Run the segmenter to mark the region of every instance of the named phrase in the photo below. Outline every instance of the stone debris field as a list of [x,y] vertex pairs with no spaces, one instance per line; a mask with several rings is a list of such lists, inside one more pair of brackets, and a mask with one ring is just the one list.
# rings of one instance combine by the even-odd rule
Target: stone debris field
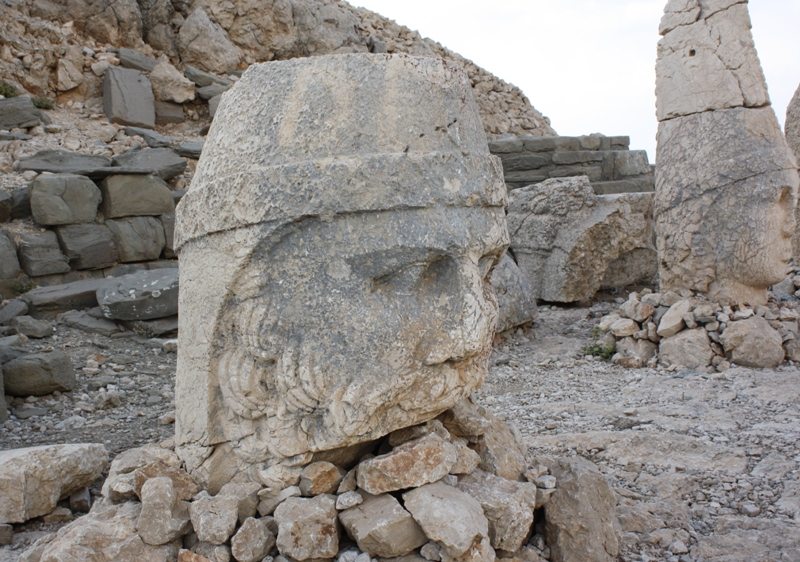
[[800,88],[788,108],[785,131],[779,126],[752,36],[747,0],[668,0],[660,23],[656,67],[657,164],[624,135],[561,136],[520,90],[421,34],[342,0],[69,0],[6,0],[0,7],[0,562],[800,562],[800,175]]

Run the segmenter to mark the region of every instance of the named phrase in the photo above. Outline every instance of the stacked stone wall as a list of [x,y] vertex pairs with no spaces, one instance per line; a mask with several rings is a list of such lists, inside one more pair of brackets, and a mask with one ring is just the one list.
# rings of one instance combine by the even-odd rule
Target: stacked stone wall
[[629,150],[630,138],[626,136],[589,135],[577,137],[560,137],[556,136],[534,137],[529,136],[504,138],[490,142],[490,151],[502,160],[506,185],[510,190],[556,178],[582,176],[588,176],[597,195],[606,194],[654,191],[654,171],[648,160],[646,150]]

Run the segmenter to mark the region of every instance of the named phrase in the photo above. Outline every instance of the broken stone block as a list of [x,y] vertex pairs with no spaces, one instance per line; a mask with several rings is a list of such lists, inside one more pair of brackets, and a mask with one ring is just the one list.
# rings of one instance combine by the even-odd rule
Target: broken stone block
[[74,512],[81,512],[85,513],[89,512],[92,504],[90,491],[88,487],[84,487],[76,492],[72,493],[69,498],[69,503],[70,509]]
[[260,484],[252,482],[240,483],[230,482],[222,486],[217,495],[233,497],[237,500],[238,522],[243,523],[248,518],[255,516],[259,502],[258,492],[263,488]]
[[116,264],[118,260],[118,254],[110,230],[105,225],[93,224],[83,224],[58,227],[56,232],[60,245],[71,266],[75,269],[79,270],[108,268]]
[[20,160],[20,171],[49,172],[55,174],[74,174],[88,176],[93,178],[104,177],[110,173],[112,161],[104,156],[100,155],[92,155],[61,150],[43,150]]
[[225,85],[230,85],[230,80],[216,76],[198,69],[190,65],[186,65],[184,72],[185,76],[199,87],[203,87],[208,86],[214,83]]
[[174,212],[174,204],[171,192],[165,181],[155,176],[135,175],[117,175],[107,177],[101,184],[103,199],[102,207],[104,216],[108,219],[131,216],[156,215]]
[[[181,257],[181,340],[182,358],[176,380],[177,449],[196,474],[235,474],[255,466],[289,464],[294,457],[353,446],[431,419],[470,394],[483,381],[496,319],[496,303],[484,283],[506,247],[501,169],[490,153],[466,77],[440,60],[401,56],[351,55],[300,59],[251,66],[234,88],[225,93],[189,190],[177,208],[176,245]],[[380,95],[368,88],[356,103],[331,103],[329,94],[300,86],[312,76],[325,75],[337,92],[360,91],[367,81],[383,83]],[[457,117],[458,143],[440,133]],[[297,369],[310,373],[308,383],[281,374]],[[365,127],[372,131],[369,142],[342,143],[341,138],[361,138]],[[301,122],[288,117],[309,107],[314,115]],[[276,389],[265,390],[262,381],[275,381]],[[275,228],[293,232],[278,240]],[[313,416],[299,413],[314,403]],[[230,450],[216,457],[223,441]],[[304,257],[297,254],[298,244],[309,251]],[[311,215],[326,219],[297,222]],[[293,130],[286,145],[286,126]],[[247,370],[252,376],[232,377]],[[341,295],[332,301],[321,295]]]
[[201,155],[204,144],[204,141],[186,141],[179,145],[176,151],[179,156],[195,159],[199,159]]
[[133,471],[134,485],[134,492],[140,499],[142,496],[142,488],[148,480],[155,478],[169,478],[172,484],[172,489],[178,501],[188,501],[201,491],[201,486],[189,476],[185,471],[168,465],[159,461],[155,461],[147,464]]
[[469,495],[449,485],[437,482],[403,493],[405,508],[409,511],[429,539],[437,542],[442,548],[444,559],[457,559],[469,551],[484,538],[488,539],[488,521],[483,512],[480,503]]
[[609,266],[623,254],[638,248],[653,248],[652,194],[595,195],[588,178],[580,176],[548,180],[542,183],[514,190],[509,195],[508,223],[511,234],[511,248],[520,268],[530,283],[535,298],[559,302],[572,302],[592,297],[601,286]]
[[13,242],[5,231],[0,231],[0,279],[12,279],[18,276],[21,271],[16,249]]
[[506,253],[498,264],[492,274],[491,281],[498,300],[498,320],[497,333],[501,332],[531,321],[538,316],[538,310],[531,286],[528,280],[511,257]]
[[165,247],[163,253],[164,258],[172,259],[177,257],[174,250],[175,213],[167,213],[159,216],[161,222],[165,233]]
[[459,479],[457,488],[475,498],[480,504],[489,523],[489,535],[493,549],[515,552],[520,549],[530,533],[533,522],[533,513],[536,506],[536,485],[528,482],[515,482],[481,471],[476,471]]
[[219,95],[212,98],[208,101],[209,117],[213,120],[215,116],[218,107],[221,101],[222,96]]
[[30,196],[32,214],[35,221],[41,225],[67,225],[94,222],[102,196],[96,185],[85,176],[68,174],[40,175],[31,183]]
[[437,435],[431,434],[424,437],[402,444],[389,453],[359,463],[357,475],[358,487],[376,496],[388,492],[417,487],[436,481],[448,474],[457,460],[457,452],[454,446]]
[[388,558],[403,556],[408,554],[428,541],[426,535],[408,512],[400,504],[397,499],[388,494],[376,496],[361,492],[364,501],[360,505],[339,513],[339,519],[350,537],[357,542],[359,548],[370,555]]
[[173,102],[181,104],[195,99],[195,85],[167,61],[160,61],[150,73],[149,77],[152,84],[153,92],[156,100],[164,102]]
[[182,61],[211,72],[222,73],[236,69],[242,57],[242,51],[233,44],[225,31],[219,24],[212,22],[204,10],[199,7],[193,10],[181,27],[178,36],[178,48]]
[[5,130],[10,130],[16,128],[30,128],[39,125],[41,121],[39,113],[33,104],[31,98],[27,96],[21,96],[0,100],[0,129]]
[[68,445],[52,445],[0,451],[0,524],[11,523],[22,523],[32,518],[50,513],[56,506],[59,500],[89,485],[98,477],[108,464],[108,454],[104,446],[99,444],[72,444]]
[[179,273],[177,268],[167,268],[158,270],[143,271],[127,275],[111,280],[97,291],[97,300],[106,318],[121,320],[142,320],[169,317],[178,313],[178,289]]
[[26,274],[32,277],[70,272],[70,267],[68,261],[61,251],[55,233],[51,231],[41,232],[23,232],[18,235],[19,239],[18,254],[21,265]]
[[299,486],[304,496],[315,496],[321,494],[331,494],[335,493],[345,474],[345,472],[329,462],[322,461],[313,463],[303,468]]
[[36,288],[24,294],[21,298],[29,307],[30,315],[36,318],[54,318],[60,313],[73,310],[81,310],[85,308],[92,308],[98,306],[96,295],[97,290],[108,282],[104,279],[91,279],[47,287]]
[[231,553],[237,562],[261,562],[269,553],[272,548],[275,544],[275,537],[262,520],[251,517],[246,519],[231,541]]
[[185,117],[184,110],[182,105],[175,103],[155,101],[156,124],[182,123],[185,122]]
[[146,544],[157,546],[170,542],[186,534],[191,528],[187,501],[179,500],[173,486],[173,480],[165,476],[148,479],[141,488],[140,496],[142,509],[137,524],[137,531],[142,539]]
[[123,129],[126,135],[131,136],[138,136],[142,138],[149,148],[169,148],[172,143],[171,139],[155,131],[139,127],[127,126]]
[[136,498],[136,470],[155,462],[159,462],[176,469],[180,466],[180,462],[175,453],[167,449],[163,449],[156,445],[149,445],[128,450],[119,454],[110,465],[108,476],[103,484],[101,494],[113,502],[125,501]]
[[211,84],[211,85],[197,89],[197,94],[200,98],[204,100],[208,100],[217,96],[221,96],[225,92],[232,87],[229,85],[215,84]]
[[155,68],[159,61],[136,50],[125,48],[119,48],[118,57],[120,61],[120,65],[124,68],[136,70],[144,72],[150,72]]
[[163,562],[177,559],[178,546],[174,543],[158,546],[147,545],[136,532],[136,524],[140,517],[142,506],[137,502],[128,502],[116,505],[102,501],[95,503],[90,513],[61,528],[57,534],[49,536],[48,541],[41,544],[35,543],[28,552],[34,551],[36,558],[28,558],[42,562],[56,562],[62,560],[92,560],[98,562],[119,562],[129,560]]
[[580,457],[574,457],[567,459],[559,459],[546,464],[557,480],[558,488],[547,503],[546,514],[546,530],[547,544],[551,549],[553,561],[579,560],[589,562],[611,562],[617,559],[620,551],[620,528],[615,509],[616,497],[609,484],[594,464]]
[[238,519],[238,499],[228,496],[207,496],[194,500],[189,507],[192,526],[199,540],[216,545],[221,545],[227,541],[233,533]]
[[30,338],[38,339],[47,337],[53,335],[53,323],[42,320],[38,320],[25,315],[15,317],[9,324],[16,329],[17,333],[24,335]]
[[765,319],[759,316],[754,316],[748,319],[729,323],[720,338],[720,342],[723,346],[727,357],[733,364],[755,368],[774,368],[784,361],[785,351],[782,344],[782,337]]
[[452,439],[452,444],[456,447],[457,455],[457,459],[450,471],[451,474],[470,474],[477,468],[481,461],[480,455],[468,447],[468,443],[466,439],[458,437]]
[[616,342],[617,357],[619,354],[622,358],[635,359],[639,367],[643,366],[658,353],[658,347],[655,343],[642,339],[635,339],[631,337],[626,337]]
[[431,434],[435,434],[447,441],[451,440],[451,436],[439,419],[434,419],[421,424],[394,431],[389,436],[388,442],[390,446],[395,447],[405,443]]
[[681,331],[685,326],[683,316],[691,311],[693,306],[690,300],[684,299],[673,304],[660,320],[657,331],[657,335],[661,337],[669,337],[674,335]]
[[105,73],[103,83],[103,106],[105,114],[109,122],[119,124],[150,128],[155,128],[155,117],[154,98],[151,84],[148,78],[136,70],[113,67],[109,67]]
[[49,394],[57,390],[64,392],[72,390],[76,384],[75,373],[69,358],[64,352],[57,351],[26,354],[9,362],[4,365],[4,375],[5,393],[14,396],[41,396]]
[[510,480],[522,481],[526,470],[525,449],[518,434],[508,424],[497,418],[490,412],[481,407],[481,412],[489,422],[483,434],[476,440],[474,450],[479,454],[481,461],[478,467],[485,471]]
[[338,553],[339,539],[339,525],[334,496],[325,494],[310,498],[302,498],[292,497],[287,499],[276,508],[274,517],[279,529],[276,543],[281,554],[299,560],[305,560],[319,558],[332,558]]
[[291,486],[286,488],[277,490],[271,489],[262,490],[259,494],[259,500],[258,511],[260,515],[265,516],[274,513],[275,509],[287,499],[291,497],[299,497],[303,494],[298,486]]
[[113,239],[119,255],[119,261],[124,263],[146,261],[158,259],[166,244],[165,234],[161,223],[157,218],[146,216],[139,216],[130,218],[110,220],[106,223],[112,234]]
[[166,182],[183,173],[188,162],[169,148],[150,148],[152,149],[134,150],[115,156],[113,160],[114,165],[141,173],[154,174]]
[[14,299],[5,302],[0,308],[0,325],[9,325],[15,317],[27,314],[28,312],[28,305],[22,299]]
[[659,360],[666,365],[681,365],[686,368],[695,369],[707,367],[711,362],[714,355],[708,333],[703,327],[690,330],[685,330],[673,336],[662,339],[659,345]]

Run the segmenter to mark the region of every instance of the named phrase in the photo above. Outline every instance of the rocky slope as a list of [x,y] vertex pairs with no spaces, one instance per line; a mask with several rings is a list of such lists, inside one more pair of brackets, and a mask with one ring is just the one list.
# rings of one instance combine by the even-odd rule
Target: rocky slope
[[8,82],[37,96],[57,97],[57,103],[84,102],[101,97],[102,67],[112,64],[116,49],[123,47],[135,48],[157,57],[166,57],[180,68],[187,63],[218,74],[239,71],[256,62],[335,53],[371,52],[406,53],[428,56],[438,56],[457,61],[464,66],[471,81],[487,133],[491,139],[506,133],[538,136],[555,134],[548,119],[535,109],[521,91],[432,40],[375,13],[336,0],[271,0],[256,3],[249,0],[137,0],[9,0],[0,7],[0,74]]

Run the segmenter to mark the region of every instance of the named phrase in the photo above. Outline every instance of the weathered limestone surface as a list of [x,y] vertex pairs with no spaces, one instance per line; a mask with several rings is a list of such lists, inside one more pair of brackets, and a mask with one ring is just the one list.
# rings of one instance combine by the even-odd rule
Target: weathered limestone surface
[[507,253],[497,265],[491,276],[491,282],[498,301],[498,321],[497,332],[501,332],[533,320],[538,314],[536,300],[532,293],[530,284],[525,276],[511,257]]
[[580,457],[559,459],[547,465],[558,484],[558,488],[547,503],[546,532],[547,542],[551,549],[553,562],[568,562],[575,560],[590,562],[611,562],[618,558],[620,546],[620,528],[615,511],[616,495],[595,465]]
[[71,445],[54,445],[8,450],[0,452],[0,524],[11,523],[21,523],[35,517],[47,514],[55,508],[58,501],[91,484],[108,464],[108,454],[102,444],[73,444]]
[[515,553],[529,536],[533,520],[533,513],[536,506],[536,485],[528,482],[514,482],[479,470],[460,479],[457,488],[475,498],[481,505],[489,523],[489,535],[493,548]]
[[340,513],[339,518],[349,536],[355,540],[361,550],[371,555],[389,558],[403,556],[426,543],[428,539],[409,513],[401,506],[397,499],[388,494],[374,496],[363,492],[359,492],[364,498],[363,503]]
[[[459,489],[437,482],[410,491],[403,494],[405,505],[427,536],[441,545],[445,560],[459,559],[489,537],[489,524],[478,501]],[[495,560],[493,551],[490,546],[491,560]]]
[[582,176],[572,178],[554,179],[512,191],[509,196],[508,218],[511,246],[520,268],[529,280],[535,297],[546,301],[571,302],[592,297],[601,286],[609,265],[623,255],[639,248],[653,248],[652,211],[652,194],[595,195],[588,178]]
[[[795,93],[787,108],[784,130],[786,141],[796,160],[800,159],[800,86]],[[800,259],[800,234],[796,233],[793,239],[793,253],[796,264]],[[796,209],[795,216],[796,220],[800,225],[800,209]]]
[[116,505],[106,501],[101,501],[94,504],[90,513],[61,528],[58,532],[42,550],[39,562],[59,562],[67,560],[88,560],[100,562],[140,561],[165,562],[176,559],[180,545],[179,541],[159,546],[151,546],[145,543],[136,531],[136,525],[142,511],[142,505],[136,502],[128,502]]
[[473,392],[484,380],[498,309],[486,278],[508,243],[504,217],[505,191],[498,162],[489,155],[482,125],[465,75],[442,60],[382,55],[340,55],[255,65],[224,95],[190,189],[178,208],[175,241],[181,252],[180,327],[182,339],[177,378],[177,443],[191,474],[206,482],[214,475],[231,475],[257,463],[357,444],[430,419]]
[[41,175],[32,182],[30,191],[31,207],[34,220],[41,225],[65,225],[94,222],[97,212],[97,208],[102,199],[101,192],[93,182],[84,176],[67,174]]
[[687,289],[707,294],[711,300],[724,304],[765,304],[767,287],[783,280],[792,253],[798,180],[795,159],[788,148],[771,107],[751,34],[747,2],[671,1],[667,6],[662,24],[657,69],[658,116],[659,120],[655,212],[662,291]]
[[750,31],[751,25],[746,1],[692,0],[669,0],[659,30],[662,37],[658,45],[657,74],[657,116],[660,121],[711,110],[739,107],[762,107],[770,104],[765,81]]

